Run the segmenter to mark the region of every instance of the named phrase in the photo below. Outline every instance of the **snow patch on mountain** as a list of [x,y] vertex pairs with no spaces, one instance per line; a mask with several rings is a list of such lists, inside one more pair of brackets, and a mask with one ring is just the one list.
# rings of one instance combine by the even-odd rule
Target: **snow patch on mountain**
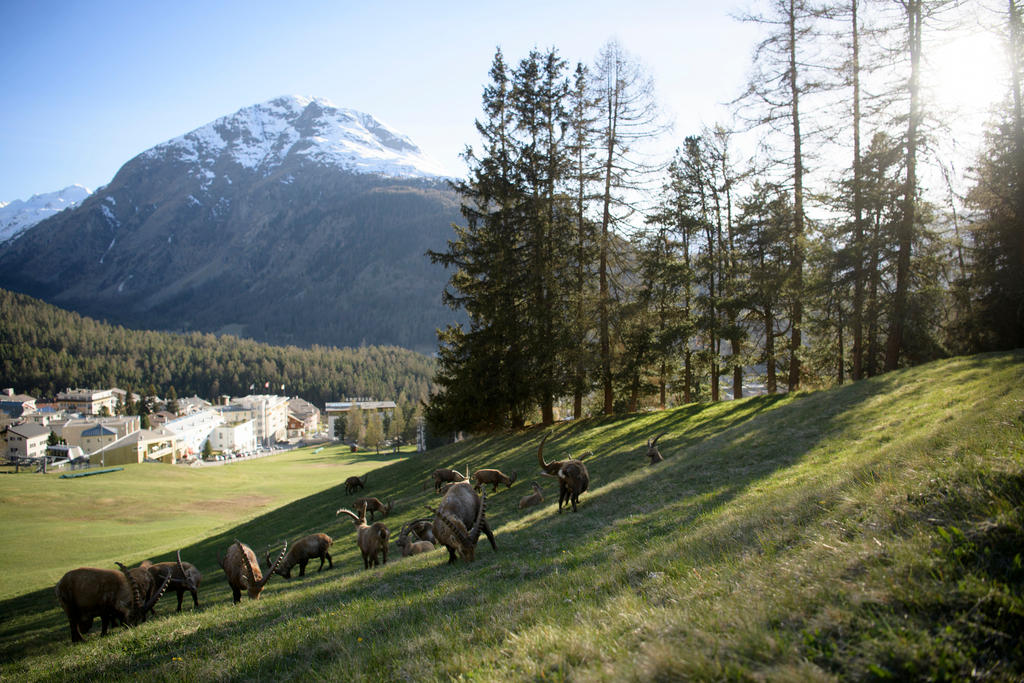
[[301,156],[322,165],[335,166],[353,172],[395,177],[434,177],[446,175],[440,164],[426,156],[410,139],[367,114],[349,109],[338,108],[326,99],[295,96],[286,96],[245,108],[144,152],[143,157],[155,159],[168,158],[195,165],[194,175],[204,178],[204,190],[208,188],[213,178],[213,165],[225,158],[249,170],[267,173],[279,166],[289,157]]
[[76,206],[92,193],[81,185],[73,185],[55,192],[34,195],[27,200],[16,200],[9,202],[0,202],[0,243],[3,243],[43,220],[52,216],[65,209]]

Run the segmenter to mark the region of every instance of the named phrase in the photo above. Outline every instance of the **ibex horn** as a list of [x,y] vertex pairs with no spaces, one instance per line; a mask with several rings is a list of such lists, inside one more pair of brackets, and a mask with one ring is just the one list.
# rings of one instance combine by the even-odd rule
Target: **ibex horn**
[[285,541],[283,549],[272,567],[268,569],[268,571],[258,585],[261,588],[266,585],[272,575],[276,572],[284,558],[286,553],[288,544],[286,539]]
[[481,494],[480,504],[475,522],[469,534],[470,541],[475,545],[479,538],[481,532],[482,522],[485,516],[486,500],[486,493],[482,489]]
[[543,447],[546,440],[550,435],[550,433],[546,433],[542,439],[539,445],[537,455],[538,461],[541,469],[546,470],[548,466],[545,462],[543,458],[542,453]]
[[250,561],[241,542],[236,540],[236,545],[238,546],[242,561],[247,571],[246,577],[247,583],[247,588],[258,585],[254,575],[254,572]]
[[162,596],[171,581],[172,572],[169,571],[164,578],[163,582],[159,589],[142,608],[142,612],[143,616],[151,609]]
[[365,512],[363,518],[361,518],[354,513],[346,509],[342,508],[336,511],[336,515],[339,515],[343,513],[349,516],[357,523],[365,520]]
[[176,556],[178,569],[182,574],[182,582],[191,590],[195,590],[195,586],[191,576],[184,568],[182,562],[180,555],[180,549],[177,549]]

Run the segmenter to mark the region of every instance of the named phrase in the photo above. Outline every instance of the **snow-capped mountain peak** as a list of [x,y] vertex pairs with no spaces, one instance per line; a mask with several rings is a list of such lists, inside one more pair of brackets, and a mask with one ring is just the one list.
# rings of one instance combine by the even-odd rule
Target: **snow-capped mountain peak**
[[0,243],[3,243],[43,220],[50,217],[63,210],[77,205],[92,193],[89,189],[76,184],[55,192],[34,195],[26,200],[16,200],[5,203],[0,201]]
[[172,158],[199,166],[199,174],[211,177],[214,165],[225,158],[249,170],[268,172],[292,157],[303,158],[327,166],[336,166],[357,173],[371,173],[389,177],[429,177],[445,175],[443,168],[424,154],[410,139],[369,115],[355,110],[337,107],[326,99],[297,96],[285,96],[244,108],[149,150],[142,155],[151,158]]

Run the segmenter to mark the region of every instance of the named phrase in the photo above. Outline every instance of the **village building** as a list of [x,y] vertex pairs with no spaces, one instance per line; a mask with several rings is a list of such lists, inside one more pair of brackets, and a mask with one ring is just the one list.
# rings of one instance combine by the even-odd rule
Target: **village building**
[[162,427],[175,435],[179,443],[179,449],[183,456],[190,457],[197,457],[202,453],[203,447],[215,429],[225,423],[225,419],[219,411],[209,409],[167,421]]
[[255,423],[252,419],[228,424],[223,424],[217,427],[210,433],[209,440],[212,449],[226,453],[244,453],[253,451],[258,447],[255,430]]
[[15,394],[13,390],[9,388],[0,393],[0,411],[12,418],[18,418],[36,412],[36,398],[22,394]]
[[321,415],[321,411],[311,403],[301,398],[295,397],[288,400],[288,437],[289,441],[312,437],[319,432]]
[[84,389],[69,389],[57,394],[56,401],[59,408],[71,412],[76,412],[85,415],[99,415],[104,414],[111,415],[115,414],[118,402],[118,395],[111,389],[102,390]]
[[47,444],[51,431],[47,428],[34,423],[25,423],[14,425],[9,425],[4,431],[4,454],[9,457],[18,458],[39,458],[45,455]]
[[175,446],[176,438],[174,434],[168,431],[139,430],[110,444],[90,455],[91,464],[102,466],[122,465],[156,461],[168,464],[177,463],[177,452]]
[[288,398],[274,395],[250,395],[242,398],[232,399],[228,408],[232,409],[238,420],[249,419],[254,420],[256,437],[260,445],[267,446],[287,440],[288,418]]
[[[100,425],[116,433],[115,441],[137,431],[141,428],[141,417],[132,415],[127,416],[82,418],[70,418],[63,421],[56,421],[52,424],[53,430],[59,438],[69,445],[81,445],[86,453],[90,453],[83,443],[82,434]],[[106,440],[101,446],[107,444]]]
[[346,401],[342,402],[327,402],[324,411],[328,421],[327,433],[333,438],[335,431],[335,425],[338,419],[346,419],[348,413],[355,409],[379,413],[388,417],[393,417],[397,404],[393,401]]
[[127,434],[121,435],[117,430],[105,425],[97,423],[93,426],[81,432],[79,436],[79,446],[84,453],[91,454],[113,443]]

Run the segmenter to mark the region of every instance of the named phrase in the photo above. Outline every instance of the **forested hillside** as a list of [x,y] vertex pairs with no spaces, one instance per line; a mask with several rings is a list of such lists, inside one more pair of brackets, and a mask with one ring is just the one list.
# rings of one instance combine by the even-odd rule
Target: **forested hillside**
[[230,336],[197,333],[179,334],[139,331],[103,323],[0,288],[0,384],[37,397],[49,397],[69,387],[119,387],[164,396],[172,392],[179,396],[196,395],[207,398],[222,394],[236,395],[267,391],[302,397],[321,407],[327,401],[353,396],[396,400],[400,404],[416,404],[429,394],[434,364],[430,357],[397,347],[372,346],[349,349],[316,346],[311,349],[272,346]]

